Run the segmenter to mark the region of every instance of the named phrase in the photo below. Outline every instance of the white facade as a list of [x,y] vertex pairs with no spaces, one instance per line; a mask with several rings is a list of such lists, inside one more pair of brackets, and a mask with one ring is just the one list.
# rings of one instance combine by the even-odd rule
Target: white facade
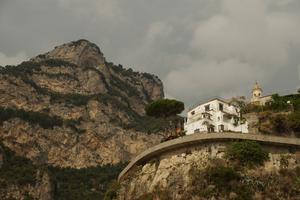
[[216,98],[200,105],[190,110],[187,114],[187,118],[184,126],[187,136],[194,133],[209,132],[227,132],[225,131],[248,133],[248,125],[246,121],[242,123],[240,119],[239,108],[236,107],[220,99]]

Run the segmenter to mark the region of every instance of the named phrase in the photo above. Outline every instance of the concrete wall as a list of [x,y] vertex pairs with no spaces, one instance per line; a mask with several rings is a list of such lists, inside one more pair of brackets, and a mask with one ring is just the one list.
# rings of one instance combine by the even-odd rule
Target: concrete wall
[[218,144],[218,146],[222,148],[222,144],[225,148],[226,144],[227,144],[233,141],[244,140],[250,140],[260,142],[264,147],[268,148],[273,151],[287,152],[290,151],[300,151],[300,139],[296,138],[281,137],[264,135],[250,134],[228,133],[210,133],[206,134],[195,134],[168,141],[155,146],[145,151],[132,160],[123,171],[119,174],[119,180],[135,166],[145,163],[149,161],[154,158],[160,158],[164,156],[168,156],[176,154],[184,153],[188,152],[193,148],[203,148],[203,145],[212,144]]

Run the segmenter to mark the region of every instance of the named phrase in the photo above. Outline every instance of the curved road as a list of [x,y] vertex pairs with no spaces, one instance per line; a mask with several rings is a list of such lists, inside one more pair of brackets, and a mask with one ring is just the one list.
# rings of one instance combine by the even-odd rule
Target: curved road
[[134,166],[139,163],[144,162],[152,158],[165,152],[184,147],[188,147],[192,145],[199,144],[205,142],[231,141],[234,140],[248,140],[259,141],[257,142],[281,146],[289,146],[300,147],[300,139],[297,138],[283,137],[265,135],[253,134],[249,134],[233,133],[228,132],[224,133],[217,133],[195,134],[179,138],[165,142],[159,144],[146,150],[133,159],[119,175],[118,180],[119,180]]

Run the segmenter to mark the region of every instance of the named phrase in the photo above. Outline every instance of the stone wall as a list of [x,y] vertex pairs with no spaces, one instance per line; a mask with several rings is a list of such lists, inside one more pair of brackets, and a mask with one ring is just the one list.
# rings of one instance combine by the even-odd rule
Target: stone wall
[[[159,198],[157,199],[163,199],[161,191],[166,191],[169,199],[187,199],[186,195],[190,193],[189,189],[193,188],[194,170],[199,171],[204,170],[215,160],[221,160],[226,163],[224,157],[226,146],[230,143],[226,142],[213,142],[209,143],[204,143],[181,148],[155,156],[150,160],[142,164],[134,166],[122,179],[118,200],[140,199],[147,194],[158,194]],[[272,174],[273,172],[277,173],[281,168],[290,169],[295,169],[300,163],[299,148],[290,149],[283,146],[277,146],[266,144],[263,146],[269,153],[269,160],[262,166],[254,170],[255,173]],[[243,174],[248,175],[254,172],[250,170]],[[281,158],[286,158],[287,162],[283,163]],[[199,194],[194,194],[193,199],[202,199],[195,197]]]
[[233,141],[244,140],[251,140],[259,142],[266,147],[270,148],[272,147],[273,151],[287,151],[291,150],[295,151],[300,148],[300,139],[294,138],[282,137],[265,135],[251,134],[227,133],[211,133],[205,134],[195,134],[168,141],[160,144],[148,149],[139,155],[129,163],[129,165],[121,172],[119,176],[119,181],[125,175],[133,168],[137,165],[143,164],[148,162],[154,158],[159,158],[171,154],[176,154],[184,153],[184,151],[194,150],[190,148],[202,149],[206,144],[212,145],[217,142],[221,142],[227,144]]

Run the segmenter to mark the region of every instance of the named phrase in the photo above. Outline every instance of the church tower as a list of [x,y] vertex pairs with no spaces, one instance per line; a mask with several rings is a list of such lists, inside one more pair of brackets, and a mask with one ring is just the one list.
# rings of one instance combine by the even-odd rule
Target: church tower
[[251,101],[252,103],[259,102],[260,102],[260,97],[261,99],[263,91],[262,89],[259,85],[258,82],[256,82],[252,90],[252,96]]

